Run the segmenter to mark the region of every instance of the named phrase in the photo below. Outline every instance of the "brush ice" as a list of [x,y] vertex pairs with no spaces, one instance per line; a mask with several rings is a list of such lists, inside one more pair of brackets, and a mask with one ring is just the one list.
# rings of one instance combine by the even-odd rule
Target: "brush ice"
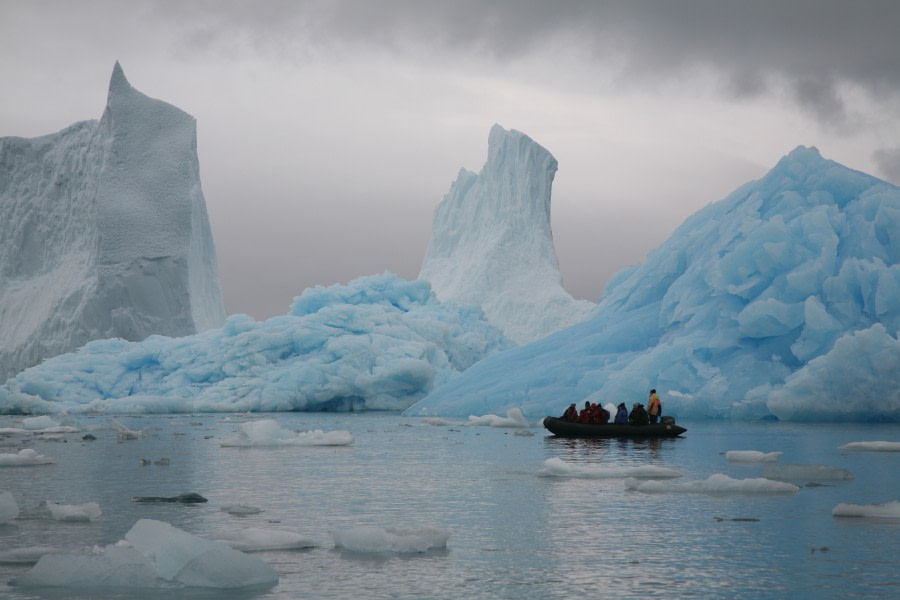
[[134,90],[117,62],[111,76],[106,107],[99,121],[83,121],[54,134],[31,139],[0,137],[0,340],[0,381],[57,354],[73,351],[92,339],[115,338],[138,341],[152,334],[180,336],[222,325],[225,317],[215,251],[200,183],[195,119],[177,108]]
[[418,277],[430,282],[439,300],[480,306],[488,319],[517,343],[530,342],[586,318],[594,306],[591,302],[575,299],[564,290],[553,241],[550,220],[551,187],[558,163],[549,152],[522,133],[494,125],[489,134],[487,162],[478,174],[462,169],[445,197],[435,211],[431,239]]
[[582,404],[589,396],[630,404],[645,400],[651,387],[658,390],[665,414],[683,418],[754,419],[773,415],[785,421],[900,421],[900,188],[825,159],[813,148],[797,147],[761,179],[742,186],[724,200],[708,206],[689,218],[641,264],[624,270],[610,280],[590,318],[538,341],[488,357],[407,410],[406,415],[455,417],[501,411],[517,405],[531,419],[560,414],[571,403]]
[[332,531],[332,537],[336,547],[356,552],[367,553],[393,552],[398,553],[419,553],[434,549],[440,549],[445,548],[450,535],[446,530],[434,527],[416,528],[400,528],[394,527],[382,528],[367,526],[358,526]]
[[322,430],[296,431],[283,427],[273,418],[243,423],[236,435],[221,441],[221,447],[254,447],[277,446],[347,446],[352,445],[354,440],[352,435],[349,431],[343,430],[324,432]]

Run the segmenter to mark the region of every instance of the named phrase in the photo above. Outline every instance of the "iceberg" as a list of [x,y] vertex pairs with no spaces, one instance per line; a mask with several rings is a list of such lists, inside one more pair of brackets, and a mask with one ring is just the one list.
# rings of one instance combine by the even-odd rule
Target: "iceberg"
[[557,169],[557,161],[548,151],[520,132],[494,125],[489,134],[487,162],[478,174],[462,168],[449,191],[435,211],[431,239],[418,277],[429,281],[439,300],[480,306],[488,320],[500,328],[506,336],[518,343],[530,342],[587,318],[594,306],[592,302],[575,299],[564,290],[552,236],[550,217],[551,186]]
[[590,318],[535,342],[490,356],[405,411],[408,416],[458,416],[496,412],[519,406],[530,419],[559,414],[569,403],[643,401],[651,387],[659,390],[665,414],[686,418],[779,419],[801,421],[899,421],[900,410],[900,188],[822,157],[815,148],[797,147],[761,179],[747,183],[725,198],[690,217],[641,264],[622,270],[610,280]]
[[76,552],[53,553],[42,556],[33,568],[13,581],[15,585],[30,586],[94,588],[99,587],[134,588],[175,588],[192,587],[226,589],[273,585],[278,582],[278,576],[270,566],[257,558],[242,553],[222,543],[206,540],[183,531],[164,522],[141,518],[127,533],[124,540],[111,546],[91,548]]
[[[438,302],[426,281],[406,281],[391,273],[359,278],[346,285],[309,288],[295,299],[289,314],[259,322],[246,315],[232,315],[221,328],[178,338],[155,335],[137,343],[115,338],[90,342],[76,352],[57,356],[23,371],[0,387],[0,413],[30,414],[53,413],[160,413],[403,410],[488,355],[512,346],[497,328],[486,321],[480,308]],[[132,439],[140,436],[111,420],[121,436]]]
[[68,353],[94,339],[118,338],[137,342],[152,334],[183,336],[223,325],[225,315],[214,245],[200,182],[195,119],[174,106],[145,96],[130,85],[117,62],[110,80],[107,103],[101,119],[80,122],[54,134],[31,139],[0,137],[0,340],[0,381],[57,354]]

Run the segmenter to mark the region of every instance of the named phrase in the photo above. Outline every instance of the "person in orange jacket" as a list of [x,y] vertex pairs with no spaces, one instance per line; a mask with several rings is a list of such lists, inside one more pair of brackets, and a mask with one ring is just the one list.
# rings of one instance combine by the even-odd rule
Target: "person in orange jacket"
[[650,422],[652,424],[658,423],[661,416],[661,403],[657,394],[656,389],[651,389],[648,400],[647,412],[649,416]]

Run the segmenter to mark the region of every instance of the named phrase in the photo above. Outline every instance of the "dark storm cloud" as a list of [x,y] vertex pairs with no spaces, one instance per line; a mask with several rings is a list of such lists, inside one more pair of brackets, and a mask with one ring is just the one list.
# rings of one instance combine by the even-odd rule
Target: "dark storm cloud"
[[598,63],[622,65],[622,79],[640,82],[680,80],[688,69],[709,68],[721,77],[723,91],[735,97],[752,97],[784,86],[796,102],[821,122],[841,127],[852,113],[842,94],[842,83],[860,86],[876,99],[889,100],[900,95],[900,53],[897,40],[900,3],[893,0],[865,0],[858,2],[827,0],[756,0],[751,2],[722,0],[640,1],[503,1],[459,0],[454,2],[419,0],[354,1],[350,0],[309,1],[213,2],[156,5],[158,12],[171,18],[189,14],[194,25],[183,41],[192,48],[235,49],[241,44],[279,49],[286,54],[312,48],[325,52],[342,45],[371,45],[399,51],[453,52],[501,62],[540,48],[547,42],[569,42],[589,52]]

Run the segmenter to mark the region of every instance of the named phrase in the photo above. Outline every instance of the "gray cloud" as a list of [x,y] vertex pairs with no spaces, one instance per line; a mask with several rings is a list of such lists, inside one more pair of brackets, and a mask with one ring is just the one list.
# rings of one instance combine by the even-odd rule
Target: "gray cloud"
[[879,173],[885,179],[897,185],[900,185],[900,147],[877,149],[873,155],[873,159],[878,167]]

